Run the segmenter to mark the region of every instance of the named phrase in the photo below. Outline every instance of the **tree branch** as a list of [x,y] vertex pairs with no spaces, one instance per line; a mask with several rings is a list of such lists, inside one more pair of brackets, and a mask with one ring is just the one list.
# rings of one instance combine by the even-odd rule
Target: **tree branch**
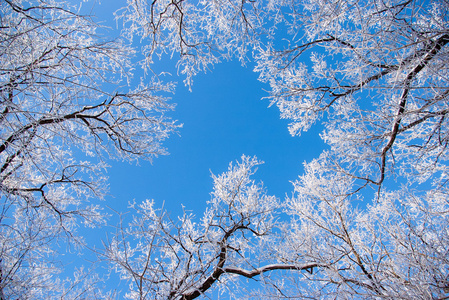
[[286,264],[272,264],[261,267],[250,271],[239,268],[233,267],[228,267],[224,268],[224,273],[235,274],[240,275],[248,278],[252,278],[256,276],[269,271],[278,270],[305,270],[312,274],[313,268],[320,267],[325,267],[325,265],[316,263],[310,263],[302,265]]
[[427,65],[435,56],[449,41],[449,34],[444,34],[439,38],[428,46],[426,49],[428,52],[424,58],[407,76],[404,83],[405,87],[401,96],[398,111],[392,129],[390,138],[387,144],[383,149],[381,155],[381,173],[380,178],[377,184],[379,185],[379,190],[380,192],[380,187],[385,177],[386,157],[386,153],[390,150],[393,145],[399,131],[399,127],[404,113],[408,95],[410,90],[410,85],[412,81],[418,73],[424,69]]

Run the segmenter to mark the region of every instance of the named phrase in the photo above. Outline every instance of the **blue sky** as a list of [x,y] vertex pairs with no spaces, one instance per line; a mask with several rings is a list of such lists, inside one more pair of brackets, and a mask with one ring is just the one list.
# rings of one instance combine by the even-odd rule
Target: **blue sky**
[[[300,137],[290,137],[287,128],[288,120],[280,120],[277,106],[269,107],[269,99],[260,100],[268,94],[262,89],[267,87],[257,81],[257,74],[253,72],[250,67],[244,68],[237,62],[226,62],[216,66],[212,71],[195,77],[192,92],[179,83],[172,100],[177,105],[171,116],[183,124],[178,136],[174,135],[165,142],[165,146],[171,155],[157,157],[152,164],[142,161],[139,166],[122,163],[114,163],[108,171],[111,196],[108,200],[108,205],[117,209],[124,208],[123,205],[134,199],[138,202],[148,198],[154,199],[159,205],[165,202],[166,209],[173,212],[178,211],[182,203],[188,209],[201,214],[212,190],[211,172],[218,175],[227,169],[229,162],[239,159],[242,154],[256,156],[265,162],[256,174],[256,178],[263,180],[269,192],[281,198],[292,191],[291,182],[301,173],[303,160],[309,160],[318,154],[317,147],[322,143],[316,131],[309,132]],[[182,78],[172,77],[180,82]]]
[[[171,102],[176,104],[175,110],[168,115],[184,127],[179,129],[179,135],[173,135],[163,144],[171,155],[155,158],[152,163],[140,161],[138,166],[120,162],[109,162],[112,167],[108,170],[110,193],[106,204],[117,211],[127,210],[128,203],[134,200],[138,202],[153,198],[159,207],[165,202],[165,208],[173,212],[180,212],[181,204],[199,216],[203,212],[212,188],[211,172],[218,175],[226,170],[230,162],[240,159],[242,154],[256,156],[266,163],[259,168],[255,178],[263,180],[268,192],[281,198],[291,193],[293,188],[290,182],[296,179],[302,172],[302,163],[318,156],[324,144],[318,135],[321,129],[318,125],[299,137],[291,137],[287,130],[288,120],[281,120],[277,106],[269,107],[270,101],[262,98],[267,97],[269,86],[257,81],[258,75],[252,71],[253,65],[250,61],[245,68],[238,61],[222,62],[206,73],[201,73],[194,78],[191,92],[183,83],[184,77],[176,75],[175,63],[177,58],[175,53],[173,60],[169,61],[169,56],[155,62],[154,71],[159,72],[169,72],[173,75],[162,76],[162,80],[177,82],[175,94],[171,95]],[[120,34],[113,16],[113,12],[124,5],[123,1],[89,1],[83,4],[82,13],[89,13],[95,16],[97,21],[112,28],[109,34],[113,37]],[[136,83],[143,73],[136,67]],[[135,37],[135,45],[139,48],[139,38]]]
[[[265,162],[258,170],[253,178],[263,181],[269,194],[273,194],[282,199],[293,191],[292,181],[302,173],[303,167],[302,163],[319,155],[322,142],[316,129],[308,132],[299,137],[290,137],[287,128],[288,121],[280,119],[277,107],[268,108],[269,100],[260,100],[267,95],[263,85],[257,81],[257,75],[249,68],[242,68],[237,61],[217,65],[211,72],[197,76],[191,92],[180,83],[172,100],[177,106],[171,117],[184,124],[177,135],[172,136],[164,143],[170,155],[157,157],[152,163],[141,161],[139,166],[121,162],[114,162],[108,172],[111,196],[107,197],[104,204],[121,213],[128,212],[128,203],[134,200],[138,203],[147,199],[154,199],[156,207],[164,207],[173,219],[182,214],[182,206],[200,218],[205,210],[213,185],[210,173],[219,174],[226,171],[230,162],[239,159],[242,154],[256,156]],[[107,287],[116,288],[114,276],[107,283]],[[128,286],[123,284],[118,287],[124,291]],[[102,229],[102,240],[106,236]],[[127,213],[128,221],[132,216]],[[112,217],[113,226],[116,219]],[[94,238],[98,240],[98,234]]]
[[[226,62],[215,65],[213,70],[195,76],[191,92],[183,83],[183,77],[176,76],[175,63],[167,58],[156,62],[158,71],[170,71],[173,75],[164,75],[163,80],[178,82],[176,92],[172,96],[171,103],[176,103],[176,109],[168,115],[184,127],[179,129],[179,135],[172,135],[164,144],[170,154],[156,158],[152,162],[140,161],[138,165],[115,161],[107,162],[112,166],[106,171],[109,178],[109,195],[102,204],[120,213],[130,212],[128,204],[133,201],[138,203],[148,199],[154,199],[156,207],[164,207],[173,219],[182,213],[182,206],[200,218],[212,191],[211,173],[218,174],[226,171],[230,162],[240,159],[241,155],[255,156],[266,162],[259,169],[253,178],[263,181],[268,193],[282,199],[293,192],[292,182],[302,173],[304,161],[309,161],[320,154],[324,144],[319,137],[320,128],[316,126],[299,137],[291,137],[287,130],[288,120],[281,120],[277,106],[269,107],[269,99],[261,99],[268,96],[268,87],[257,80],[258,74],[254,73],[251,62],[243,68],[238,61]],[[110,32],[111,36],[120,34],[115,28],[112,12],[124,2],[108,0],[94,5],[91,13],[114,29]],[[85,232],[87,242],[101,247],[100,241],[106,239],[107,228]],[[69,269],[90,256],[76,257],[74,262],[69,264]],[[83,10],[90,11],[93,2],[83,3]],[[136,79],[143,74],[140,69],[136,71]],[[112,218],[110,224],[114,226],[117,218]]]

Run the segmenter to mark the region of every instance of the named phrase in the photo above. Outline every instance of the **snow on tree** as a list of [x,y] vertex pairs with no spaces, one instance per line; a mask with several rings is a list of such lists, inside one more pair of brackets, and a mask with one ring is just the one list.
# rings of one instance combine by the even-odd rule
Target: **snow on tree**
[[[260,298],[338,298],[445,299],[449,296],[448,233],[449,210],[447,178],[448,113],[449,1],[343,1],[239,1],[218,1],[130,1],[121,17],[128,26],[127,33],[141,35],[151,45],[144,49],[150,63],[154,54],[180,54],[179,69],[191,85],[191,76],[213,63],[235,57],[243,61],[252,53],[261,81],[271,84],[270,99],[280,109],[281,117],[292,120],[289,128],[292,135],[297,135],[319,122],[325,126],[321,136],[329,146],[319,157],[305,164],[305,172],[294,184],[294,194],[272,209],[289,214],[272,224],[261,240],[255,230],[250,244],[247,236],[224,228],[220,240],[204,240],[214,219],[230,218],[246,205],[227,206],[225,213],[215,212],[205,225],[189,225],[193,222],[187,214],[177,222],[164,220],[162,212],[158,212],[151,228],[160,227],[146,236],[152,241],[143,252],[144,245],[127,250],[128,256],[117,257],[108,252],[125,276],[132,276],[135,282],[130,298],[146,298],[150,290],[162,298],[185,299],[210,295],[208,288],[227,289],[228,294],[240,298],[245,297],[245,290],[234,286],[226,288],[228,280],[258,274],[261,278]],[[148,257],[148,270],[158,270],[147,278],[142,270],[143,264],[124,266],[137,249]],[[240,264],[229,256],[222,260],[220,249],[228,232],[238,236],[234,243],[227,243],[230,253],[238,253],[244,264]],[[166,266],[165,253],[177,258],[175,266]],[[161,245],[162,253],[152,252],[150,245]],[[199,249],[215,246],[215,252],[203,253]],[[233,195],[239,195],[240,189],[226,188]],[[243,196],[238,196],[239,201],[255,201]],[[271,240],[262,247],[255,242]],[[136,289],[150,283],[151,289]],[[223,176],[233,177],[232,169]],[[250,247],[241,252],[240,244]],[[282,266],[290,272],[280,274]],[[178,267],[180,274],[172,273]]]
[[315,288],[298,285],[297,295],[317,297],[384,297],[398,299],[437,299],[447,297],[449,284],[448,247],[447,155],[448,69],[448,2],[404,1],[320,1],[301,4],[289,3],[285,17],[291,33],[300,23],[305,35],[297,40],[292,39],[286,48],[278,50],[271,45],[258,54],[257,69],[261,75],[261,79],[270,83],[272,100],[280,109],[283,118],[291,119],[290,132],[295,135],[321,121],[326,125],[321,137],[331,147],[315,160],[307,164],[305,173],[295,184],[295,193],[288,202],[298,236],[308,240],[304,249],[296,245],[290,254],[300,255],[303,262],[332,263],[330,267],[308,278]]
[[[192,299],[224,292],[237,298],[330,298],[447,299],[449,295],[449,220],[447,147],[448,143],[448,84],[449,2],[412,0],[333,0],[311,1],[269,0],[263,1],[211,0],[130,0],[116,15],[124,24],[123,34],[126,38],[141,37],[146,67],[151,69],[154,55],[178,57],[178,69],[190,86],[195,74],[223,60],[238,58],[242,63],[253,58],[261,81],[269,83],[271,104],[279,106],[282,118],[290,119],[290,133],[296,137],[319,122],[325,127],[320,137],[330,146],[315,159],[305,164],[305,171],[294,184],[294,193],[283,201],[267,195],[261,183],[256,183],[250,178],[260,161],[245,156],[221,176],[213,176],[214,191],[201,221],[187,210],[175,220],[151,201],[133,205],[136,211],[131,224],[121,223],[116,234],[109,240],[102,255],[129,285],[128,299]],[[37,285],[36,278],[51,279],[52,263],[44,256],[61,232],[70,232],[82,220],[97,221],[101,214],[80,204],[96,196],[97,188],[89,177],[101,172],[105,160],[110,157],[129,159],[152,156],[163,151],[159,143],[176,127],[162,115],[170,107],[152,91],[167,88],[155,82],[130,92],[108,92],[104,81],[115,83],[128,78],[130,49],[118,42],[100,42],[94,34],[96,26],[90,19],[73,13],[52,1],[36,1],[36,6],[21,6],[26,2],[7,0],[1,7],[2,102],[0,155],[2,160],[2,231],[1,294],[32,296],[15,278],[26,278],[31,285]],[[76,161],[71,145],[99,159],[99,163]],[[238,278],[258,278],[259,288],[250,289]],[[37,257],[35,266],[26,259]],[[38,296],[42,289],[31,290]]]
[[94,226],[103,223],[103,214],[98,205],[89,200],[101,198],[105,189],[105,179],[103,173],[108,158],[125,160],[150,159],[156,155],[165,153],[160,144],[177,126],[163,114],[172,107],[156,92],[172,90],[170,85],[163,85],[157,81],[144,83],[132,90],[128,87],[131,80],[131,57],[135,51],[118,40],[112,41],[105,40],[96,32],[102,29],[88,17],[77,14],[75,8],[61,1],[45,0],[34,1],[6,0],[0,4],[0,199],[0,299],[29,299],[46,298],[57,292],[60,285],[56,285],[52,275],[58,272],[55,248],[59,239],[66,237],[66,241],[76,244],[83,242],[77,237],[76,229],[79,225]]
[[277,262],[274,244],[278,242],[275,234],[280,206],[278,200],[273,196],[267,195],[262,184],[249,178],[255,171],[256,166],[263,162],[243,155],[241,161],[230,165],[228,171],[218,177],[213,175],[214,189],[206,211],[201,219],[196,224],[194,215],[185,211],[184,215],[175,220],[169,218],[166,211],[154,209],[154,201],[150,200],[134,206],[137,212],[129,227],[120,227],[118,232],[109,242],[105,255],[109,260],[115,263],[115,267],[123,279],[130,280],[130,292],[126,295],[132,299],[194,299],[208,292],[215,287],[235,293],[237,284],[235,275],[250,278],[275,270],[308,270],[317,266],[314,262],[300,265],[296,263],[288,264]]

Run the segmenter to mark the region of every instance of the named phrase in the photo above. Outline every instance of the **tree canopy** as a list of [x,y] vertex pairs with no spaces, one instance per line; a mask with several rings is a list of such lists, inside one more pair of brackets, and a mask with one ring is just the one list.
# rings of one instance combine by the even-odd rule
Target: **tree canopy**
[[[34,1],[4,0],[0,17],[0,156],[1,190],[0,299],[70,298],[71,293],[83,293],[88,298],[114,297],[97,290],[93,283],[85,280],[82,290],[72,288],[77,281],[57,286],[54,246],[60,239],[82,245],[76,231],[77,224],[98,225],[105,219],[94,200],[103,196],[103,172],[108,159],[150,159],[165,152],[160,143],[179,127],[165,114],[173,108],[162,94],[174,90],[171,84],[146,76],[137,87],[131,86],[132,56],[137,51],[145,56],[141,64],[150,75],[155,57],[173,57],[186,85],[194,89],[193,76],[225,60],[253,61],[260,80],[270,85],[269,100],[279,108],[281,118],[290,120],[289,130],[294,139],[319,123],[324,129],[320,136],[329,147],[305,165],[305,170],[293,184],[294,192],[283,200],[267,194],[263,184],[251,178],[261,161],[255,157],[243,156],[222,175],[213,175],[214,188],[202,219],[187,211],[174,219],[153,200],[135,204],[132,222],[122,222],[99,254],[130,285],[125,297],[132,299],[191,299],[223,293],[240,298],[330,298],[447,299],[449,295],[449,271],[448,130],[449,2],[412,0],[368,1],[335,0],[317,1],[259,0],[250,1],[224,0],[131,0],[114,15],[123,26],[122,40],[105,41],[96,34],[100,26],[62,1],[42,0]],[[249,287],[239,278],[257,278],[257,288]],[[141,48],[132,47],[137,37]]]

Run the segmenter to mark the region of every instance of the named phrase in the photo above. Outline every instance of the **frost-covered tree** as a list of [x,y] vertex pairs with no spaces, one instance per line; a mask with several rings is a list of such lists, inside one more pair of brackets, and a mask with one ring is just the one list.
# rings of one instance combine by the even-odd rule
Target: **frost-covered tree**
[[[170,86],[148,80],[134,88],[129,88],[132,79],[131,60],[134,50],[118,40],[109,41],[101,37],[102,29],[89,17],[78,14],[76,9],[61,1],[45,0],[30,1],[4,0],[0,5],[0,299],[30,299],[47,298],[60,292],[63,297],[74,299],[65,289],[67,285],[57,283],[52,275],[58,272],[57,255],[54,247],[60,238],[66,238],[65,242],[80,243],[75,230],[79,225],[94,226],[103,222],[103,214],[94,202],[102,197],[105,187],[104,169],[109,158],[126,160],[149,159],[156,155],[165,153],[160,144],[177,126],[163,114],[172,107],[156,92],[172,90]],[[73,282],[70,291],[76,290]],[[83,290],[88,292],[92,285]]]
[[[154,55],[180,55],[179,67],[190,85],[191,75],[223,59],[237,58],[243,61],[252,55],[261,80],[269,84],[271,102],[279,107],[282,118],[291,119],[290,133],[297,136],[319,122],[324,128],[321,137],[330,147],[313,161],[305,164],[305,172],[294,184],[294,193],[272,209],[289,214],[271,224],[263,234],[251,225],[233,232],[233,225],[219,225],[217,239],[206,238],[217,222],[229,220],[255,225],[267,215],[255,208],[255,215],[240,213],[241,208],[255,201],[245,195],[245,189],[226,188],[241,204],[237,207],[227,202],[223,213],[215,208],[217,195],[214,191],[208,212],[212,216],[194,226],[188,213],[177,221],[166,220],[163,212],[156,212],[148,203],[139,208],[143,216],[150,212],[151,226],[135,221],[120,237],[139,231],[137,245],[114,238],[107,252],[125,277],[134,279],[131,298],[157,298],[190,299],[207,293],[212,284],[219,289],[235,276],[260,275],[262,286],[260,292],[264,298],[332,298],[445,299],[449,297],[449,256],[448,145],[449,138],[448,125],[449,1],[392,0],[264,1],[128,1],[128,5],[120,14],[130,35],[140,35],[149,43],[144,49],[149,64]],[[267,264],[288,267],[289,273],[265,272]],[[242,299],[243,291],[233,286],[228,292]],[[225,260],[220,249],[224,242],[227,246]],[[216,189],[227,185],[216,181]],[[258,199],[263,203],[266,196],[259,194]],[[232,169],[225,177],[233,177]]]
[[[177,299],[214,298],[221,294],[238,298],[272,298],[315,299],[328,298],[446,299],[448,295],[448,263],[449,228],[447,195],[438,191],[431,191],[420,196],[402,191],[383,193],[381,198],[362,209],[357,206],[360,199],[351,199],[348,194],[354,183],[349,177],[339,174],[331,178],[319,169],[317,160],[308,164],[306,172],[295,184],[295,195],[283,203],[266,193],[262,183],[256,183],[251,177],[260,163],[257,159],[243,156],[242,161],[230,166],[227,172],[219,176],[213,176],[214,188],[204,216],[200,220],[187,211],[177,219],[171,219],[168,212],[155,208],[153,200],[134,205],[136,212],[130,225],[121,224],[117,232],[108,242],[103,257],[111,262],[114,270],[120,274],[121,279],[130,282],[126,299]],[[254,290],[242,279],[255,280],[258,287]],[[286,211],[292,218],[281,216]]]
[[252,278],[267,273],[283,270],[309,271],[318,265],[314,263],[299,264],[295,263],[286,263],[278,260],[275,246],[279,241],[276,235],[280,205],[276,197],[267,195],[262,184],[254,181],[250,177],[261,162],[255,158],[243,156],[241,161],[230,165],[228,171],[219,176],[213,176],[214,188],[207,208],[202,218],[196,222],[193,214],[186,212],[177,219],[170,219],[166,211],[155,209],[153,200],[148,200],[139,205],[135,205],[136,213],[129,226],[120,226],[118,232],[109,242],[106,248],[105,257],[114,263],[115,270],[120,273],[121,278],[130,281],[130,290],[126,297],[133,299],[193,299],[208,294],[215,289],[238,295],[238,277]]
[[269,34],[264,25],[259,6],[265,4],[259,1],[224,0],[214,1],[157,0],[157,1],[142,0],[127,1],[127,6],[116,12],[116,17],[124,23],[123,36],[131,39],[137,36],[141,37],[143,41],[142,52],[146,57],[144,64],[150,68],[155,56],[160,58],[167,54],[178,59],[178,65],[179,73],[185,76],[185,84],[191,85],[193,76],[199,72],[208,70],[211,66],[223,60],[227,60],[235,57],[243,63],[248,59],[247,52],[256,48],[260,43],[259,36]]
[[293,32],[295,24],[303,24],[304,38],[291,41],[287,48],[278,50],[271,46],[258,55],[257,70],[261,72],[261,79],[270,83],[273,102],[279,106],[283,118],[292,119],[290,130],[293,135],[308,129],[317,121],[324,120],[326,128],[322,137],[331,146],[335,169],[345,170],[362,184],[381,186],[385,178],[392,175],[404,177],[411,182],[423,182],[432,175],[445,169],[446,123],[448,85],[447,78],[448,41],[448,3],[444,1],[439,2],[413,1],[369,1],[362,3],[347,1],[325,1],[306,4],[297,9],[292,3],[291,10],[296,12],[284,17],[292,23],[288,29]]
[[[223,292],[235,297],[292,298],[329,298],[448,299],[449,281],[448,120],[449,1],[412,0],[334,0],[312,1],[276,0],[131,0],[115,14],[124,24],[124,38],[141,37],[146,67],[151,68],[155,55],[177,57],[179,70],[190,86],[194,75],[226,59],[253,60],[261,81],[269,83],[271,104],[279,106],[282,118],[291,119],[290,133],[297,136],[318,123],[324,127],[321,137],[329,146],[320,156],[305,165],[305,171],[294,184],[294,192],[284,202],[267,195],[262,185],[249,179],[260,161],[245,157],[221,176],[214,176],[214,191],[201,221],[187,211],[179,219],[171,218],[150,201],[135,205],[136,213],[131,224],[122,223],[102,254],[130,285],[129,299],[191,299]],[[88,17],[79,15],[62,1],[44,0],[29,1],[5,0],[0,5],[0,156],[1,224],[0,298],[47,298],[57,294],[68,299],[75,293],[87,298],[100,297],[81,269],[72,283],[59,284],[52,275],[57,272],[53,246],[63,235],[76,244],[76,227],[80,224],[92,225],[102,222],[102,213],[88,201],[101,197],[106,158],[130,159],[149,158],[164,152],[159,143],[176,127],[163,113],[172,107],[154,92],[172,88],[150,80],[134,89],[129,89],[132,49],[119,41],[105,41],[95,32],[101,29]],[[239,278],[256,278],[260,284],[255,290],[239,282]]]
[[295,184],[295,194],[287,200],[294,228],[293,239],[284,246],[286,256],[299,257],[301,261],[333,264],[307,278],[307,285],[299,284],[294,292],[303,297],[383,297],[397,299],[437,299],[449,297],[448,239],[449,203],[447,199],[448,153],[448,111],[449,5],[447,1],[318,1],[298,3],[292,2],[283,7],[281,15],[289,32],[299,34],[285,46],[269,45],[257,55],[257,67],[262,79],[270,84],[272,101],[279,107],[283,118],[291,119],[290,132],[295,135],[321,121],[325,128],[320,136],[331,147],[315,160],[305,165],[305,173]]

